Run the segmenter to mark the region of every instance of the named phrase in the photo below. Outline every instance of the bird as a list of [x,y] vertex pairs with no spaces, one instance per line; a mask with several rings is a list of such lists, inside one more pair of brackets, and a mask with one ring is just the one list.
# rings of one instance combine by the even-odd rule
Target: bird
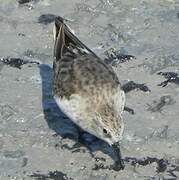
[[84,44],[74,35],[69,27],[64,23],[64,19],[58,15],[55,20],[53,31],[54,40],[53,69],[53,95],[57,104],[64,114],[65,114],[78,126],[85,131],[108,143],[118,154],[118,159],[116,163],[120,169],[124,169],[124,163],[121,157],[120,149],[118,148],[123,135],[124,128],[124,124],[122,116],[122,113],[124,109],[125,101],[125,95],[118,78],[111,66],[107,64],[101,59],[89,48]]

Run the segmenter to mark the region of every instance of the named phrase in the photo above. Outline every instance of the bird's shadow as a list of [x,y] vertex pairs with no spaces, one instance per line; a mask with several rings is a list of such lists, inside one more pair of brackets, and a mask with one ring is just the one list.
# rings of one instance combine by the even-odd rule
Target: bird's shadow
[[[70,120],[60,109],[56,103],[55,99],[53,98],[52,89],[52,79],[53,73],[52,68],[48,65],[44,64],[40,64],[42,65],[39,65],[41,80],[42,80],[42,103],[45,120],[46,120],[49,127],[50,128],[55,131],[55,133],[63,138],[68,138],[74,140],[76,143],[74,147],[69,147],[67,144],[63,145],[63,149],[64,147],[74,152],[75,152],[76,147],[80,148],[82,146],[86,146],[89,151],[94,158],[94,152],[95,152],[99,150],[108,155],[114,160],[116,159],[116,156],[111,146],[110,146],[105,142],[88,133],[84,131]],[[76,150],[78,152],[79,149]]]

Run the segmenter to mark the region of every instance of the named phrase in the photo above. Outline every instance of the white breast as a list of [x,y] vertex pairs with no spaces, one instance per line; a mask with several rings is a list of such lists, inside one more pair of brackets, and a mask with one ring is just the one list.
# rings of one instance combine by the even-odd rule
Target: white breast
[[115,107],[117,112],[120,114],[123,112],[125,104],[125,95],[124,91],[119,88],[119,89],[115,95],[114,96],[114,102],[115,106],[113,107]]
[[60,98],[57,96],[54,97],[56,102],[63,113],[67,115],[73,122],[82,127],[83,126],[84,126],[83,122],[85,121],[81,118],[81,113],[85,111],[85,100],[81,97],[78,95],[73,95],[68,99],[64,98]]

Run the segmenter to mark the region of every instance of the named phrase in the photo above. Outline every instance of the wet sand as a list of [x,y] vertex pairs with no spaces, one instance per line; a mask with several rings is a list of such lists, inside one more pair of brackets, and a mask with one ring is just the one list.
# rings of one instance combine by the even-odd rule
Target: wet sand
[[[28,3],[24,1],[0,0],[0,110],[0,179],[63,179],[86,180],[107,180],[120,179],[125,180],[142,179],[179,179],[179,68],[179,2],[175,0],[160,0],[156,1],[138,0],[128,1],[112,0],[76,0],[72,1],[58,0],[33,0]],[[114,162],[115,157],[110,147],[106,144],[88,133],[79,131],[78,127],[71,122],[57,107],[51,93],[53,52],[53,39],[52,30],[54,17],[59,15],[67,19],[67,23],[79,38],[84,43],[115,69],[122,85],[132,81],[133,89],[126,93],[126,106],[134,110],[134,114],[125,111],[123,115],[125,122],[125,130],[123,139],[121,143],[121,149],[126,167],[121,171],[115,171],[111,166]],[[171,72],[166,74],[162,72]]]

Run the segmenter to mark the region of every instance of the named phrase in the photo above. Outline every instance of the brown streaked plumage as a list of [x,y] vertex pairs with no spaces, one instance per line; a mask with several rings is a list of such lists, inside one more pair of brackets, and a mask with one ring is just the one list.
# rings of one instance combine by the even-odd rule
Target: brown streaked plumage
[[80,41],[76,36],[72,34],[70,30],[64,23],[62,18],[58,17],[55,21],[54,34],[55,43],[54,48],[54,60],[53,67],[54,71],[53,88],[53,92],[57,103],[63,112],[73,121],[83,129],[88,132],[107,142],[111,145],[113,145],[121,140],[123,132],[124,124],[121,115],[124,108],[125,96],[118,79],[112,68],[106,64],[93,52]]

